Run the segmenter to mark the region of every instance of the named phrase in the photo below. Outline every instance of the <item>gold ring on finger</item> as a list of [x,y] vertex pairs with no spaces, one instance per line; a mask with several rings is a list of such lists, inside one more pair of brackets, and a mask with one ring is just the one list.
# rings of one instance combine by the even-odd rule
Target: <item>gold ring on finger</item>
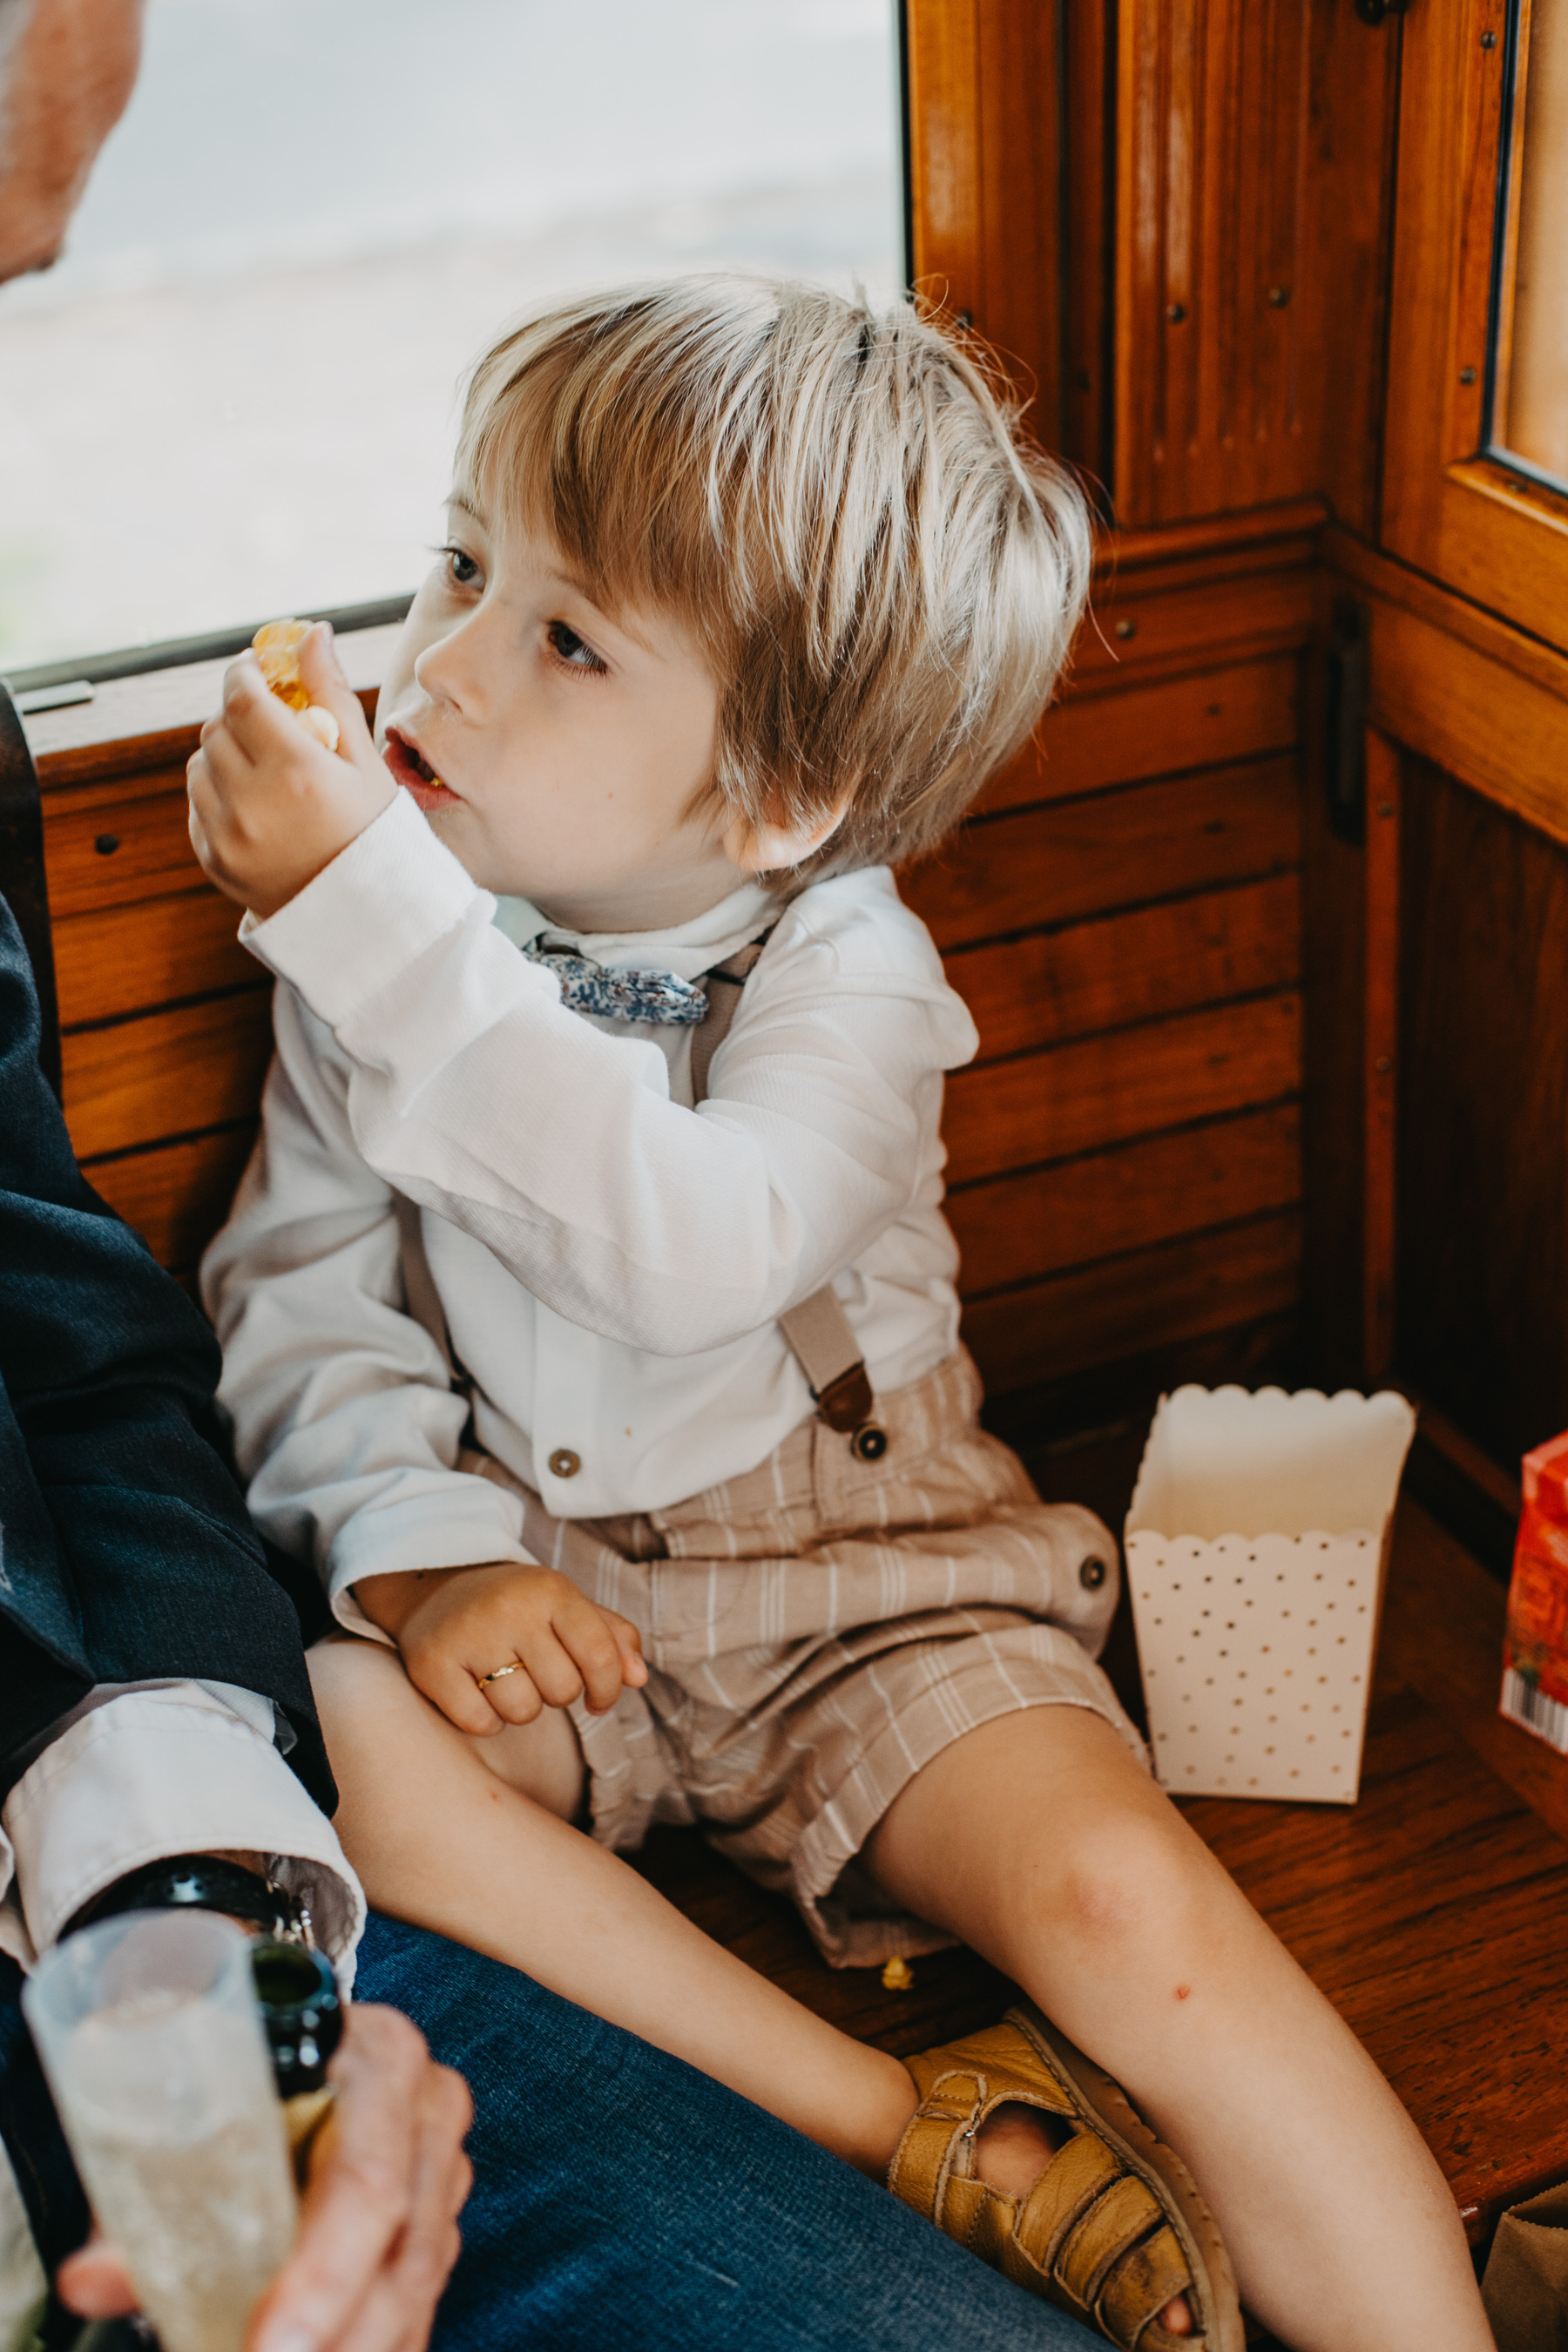
[[479,1678],[480,1687],[521,1671],[521,1662],[514,1659],[511,1663],[506,1664]]

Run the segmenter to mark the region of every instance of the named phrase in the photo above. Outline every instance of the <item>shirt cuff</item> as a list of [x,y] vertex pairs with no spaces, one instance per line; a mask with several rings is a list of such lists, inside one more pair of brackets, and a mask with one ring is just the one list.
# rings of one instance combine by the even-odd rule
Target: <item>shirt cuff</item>
[[17,1955],[26,1963],[50,1947],[76,1913],[132,1870],[174,1854],[231,1849],[261,1853],[279,1884],[309,1905],[317,1938],[348,1983],[365,1915],[364,1897],[333,1830],[274,1748],[196,1684],[122,1696],[82,1717],[49,1744],[11,1790],[0,1820],[15,1856],[15,1893],[29,1949]]
[[479,1565],[506,1560],[532,1566],[535,1558],[523,1542],[521,1501],[489,1480],[473,1475],[431,1483],[430,1491],[416,1496],[403,1496],[383,1507],[366,1507],[344,1522],[332,1540],[327,1561],[328,1595],[333,1616],[346,1630],[386,1643],[390,1638],[372,1623],[353,1597],[353,1587],[363,1577]]
[[335,1029],[407,967],[408,963],[468,919],[489,926],[495,904],[434,834],[407,791],[400,787],[391,803],[289,902],[263,921],[247,913],[240,926],[239,940],[258,960],[295,986],[319,1017]]

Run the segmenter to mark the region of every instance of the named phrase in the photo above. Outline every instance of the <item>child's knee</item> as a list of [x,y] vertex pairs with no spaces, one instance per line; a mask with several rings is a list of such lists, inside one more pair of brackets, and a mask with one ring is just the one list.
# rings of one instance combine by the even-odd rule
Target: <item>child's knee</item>
[[1192,1838],[1173,1810],[1112,1804],[1098,1818],[1080,1820],[1063,1841],[1049,1869],[1041,1874],[1040,1898],[1053,1934],[1072,1933],[1087,1944],[1106,1948],[1130,1941],[1163,1940],[1192,1925],[1201,1913],[1214,1865],[1203,1848]]

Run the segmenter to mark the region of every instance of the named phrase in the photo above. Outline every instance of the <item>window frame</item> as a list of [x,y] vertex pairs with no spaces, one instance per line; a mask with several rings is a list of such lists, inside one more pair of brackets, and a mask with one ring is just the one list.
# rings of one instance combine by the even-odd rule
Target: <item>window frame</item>
[[1518,224],[1518,150],[1524,109],[1510,106],[1516,56],[1528,43],[1530,0],[1426,0],[1405,19],[1381,538],[1384,549],[1552,645],[1568,646],[1568,491],[1492,444],[1497,344],[1506,358],[1511,263]]

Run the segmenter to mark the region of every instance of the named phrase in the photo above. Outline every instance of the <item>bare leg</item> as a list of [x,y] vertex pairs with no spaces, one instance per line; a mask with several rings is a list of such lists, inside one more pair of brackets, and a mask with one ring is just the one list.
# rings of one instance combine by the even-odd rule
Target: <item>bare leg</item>
[[898,1902],[962,1937],[1020,1984],[1061,2029],[1123,2084],[1145,2116],[1186,2161],[1225,2233],[1247,2306],[1300,2352],[1490,2352],[1491,2343],[1456,2208],[1434,2159],[1373,2062],[1105,1721],[1084,1709],[1059,1706],[1020,1712],[969,1733],[926,1767],[896,1801],[866,1849],[870,1870]]
[[[574,1771],[559,1730],[577,1748],[568,1719],[558,1714],[487,1744],[458,1731],[412,1687],[394,1653],[367,1643],[328,1640],[310,1654],[311,1677],[342,1801],[335,1827],[375,1906],[520,1968],[548,1988],[704,2071],[879,2179],[915,2105],[914,2084],[901,2063],[830,2027],[701,1933],[634,1871],[546,1807],[572,1812],[581,1788],[581,1756]],[[486,1746],[498,1749],[495,1770],[481,1757]],[[535,1786],[543,1803],[512,1783]]]

